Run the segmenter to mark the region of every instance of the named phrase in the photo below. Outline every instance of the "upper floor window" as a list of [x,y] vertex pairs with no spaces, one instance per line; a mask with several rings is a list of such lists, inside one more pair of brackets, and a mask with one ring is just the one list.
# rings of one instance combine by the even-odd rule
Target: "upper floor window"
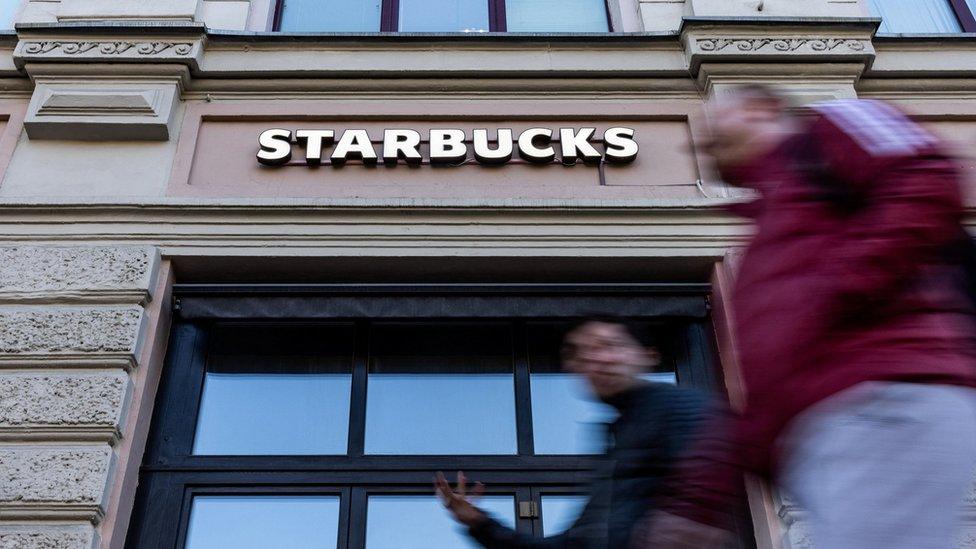
[[976,0],[868,0],[872,15],[883,18],[879,33],[947,33],[976,32],[976,20],[973,15],[976,10]]
[[511,32],[605,32],[611,29],[605,0],[278,0],[274,30],[297,32]]
[[20,7],[22,0],[0,0],[0,29],[13,29],[14,27],[15,19]]

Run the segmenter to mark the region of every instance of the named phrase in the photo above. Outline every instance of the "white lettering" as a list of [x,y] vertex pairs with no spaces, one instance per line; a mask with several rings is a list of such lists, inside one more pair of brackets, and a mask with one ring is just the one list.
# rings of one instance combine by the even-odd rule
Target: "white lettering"
[[639,147],[634,139],[635,133],[634,129],[622,127],[614,127],[606,130],[604,136],[604,143],[606,147],[605,153],[607,162],[618,164],[623,164],[632,162],[636,157],[639,151]]
[[398,159],[402,159],[409,164],[417,165],[421,163],[422,157],[419,151],[421,140],[421,134],[415,130],[405,129],[388,129],[384,131],[383,152],[383,160],[384,164],[391,165],[397,164]]
[[603,155],[593,147],[590,140],[597,129],[590,127],[588,128],[581,128],[578,133],[572,128],[564,128],[560,129],[560,141],[562,160],[563,164],[575,164],[579,158],[582,158],[583,162],[589,164],[597,164],[602,160]]
[[494,165],[506,163],[511,160],[514,150],[514,141],[512,129],[507,128],[497,129],[497,145],[495,149],[490,149],[487,129],[473,129],[473,144],[474,154],[477,161],[483,164],[490,164]]
[[464,142],[465,138],[465,134],[463,130],[457,129],[430,129],[430,161],[434,164],[460,164],[467,158],[467,148]]
[[[464,129],[450,128],[429,129],[429,163],[437,165],[464,165],[471,148],[474,160],[483,165],[503,165],[511,161],[516,150],[520,158],[533,164],[550,164],[558,158],[565,165],[574,165],[581,161],[589,165],[598,165],[602,162],[625,164],[635,161],[639,151],[635,128],[611,127],[604,131],[601,148],[594,127],[556,128],[531,127],[525,129],[515,138],[512,128],[478,128],[471,130],[470,142]],[[262,132],[259,137],[258,163],[268,166],[280,166],[290,163],[294,142],[305,148],[305,164],[318,167],[327,156],[335,166],[341,166],[350,160],[358,160],[367,165],[375,165],[381,157],[384,164],[394,166],[402,161],[410,165],[423,164],[427,151],[420,131],[405,128],[383,129],[381,156],[376,155],[381,143],[374,143],[366,129],[347,129],[340,134],[338,129],[303,129],[293,130],[274,128]],[[330,156],[326,151],[334,145]]]
[[552,130],[545,128],[529,128],[521,133],[518,140],[519,154],[521,158],[529,162],[542,164],[546,163],[550,163],[554,160],[556,153],[554,148],[550,145],[553,133]]
[[279,166],[289,162],[292,154],[291,137],[292,131],[283,129],[270,129],[261,133],[259,140],[260,149],[257,155],[258,162],[267,166]]
[[331,156],[331,160],[334,165],[343,165],[349,158],[361,160],[364,164],[375,164],[377,161],[377,155],[372,145],[367,131],[360,129],[351,129],[344,131],[335,148]]
[[295,132],[296,139],[306,147],[306,163],[311,166],[321,165],[322,151],[325,146],[331,146],[334,139],[334,130],[310,130],[302,129]]

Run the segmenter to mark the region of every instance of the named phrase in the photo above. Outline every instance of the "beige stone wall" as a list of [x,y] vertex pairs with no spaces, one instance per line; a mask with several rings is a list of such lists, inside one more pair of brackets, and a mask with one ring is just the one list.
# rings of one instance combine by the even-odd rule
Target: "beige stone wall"
[[24,245],[0,247],[0,517],[0,547],[77,549],[100,546],[98,527],[109,510],[114,510],[111,495],[120,481],[120,465],[130,457],[116,452],[131,430],[126,422],[134,389],[132,379],[145,365],[143,346],[149,321],[160,321],[145,309],[153,300],[160,263],[158,252],[153,247],[115,247],[93,246],[56,247]]
[[[0,548],[122,547],[165,341],[169,277],[184,281],[303,280],[367,272],[372,259],[446,277],[462,272],[456,261],[512,266],[584,262],[610,277],[627,275],[610,266],[621,263],[663,280],[707,277],[708,266],[747,241],[751,227],[720,209],[737,195],[690,155],[698,110],[705,99],[744,82],[774,83],[803,101],[840,97],[877,97],[897,101],[970,151],[976,149],[976,44],[950,38],[878,39],[862,0],[612,0],[611,11],[617,30],[635,34],[598,38],[432,37],[428,40],[334,39],[272,40],[229,31],[265,31],[270,23],[272,0],[24,0],[19,11],[17,33],[0,40]],[[271,189],[256,177],[249,137],[234,134],[235,124],[319,122],[345,115],[345,124],[440,120],[463,120],[462,125],[520,123],[532,118],[582,124],[581,116],[636,119],[650,135],[639,170],[623,177],[630,185],[600,189],[584,167],[551,181],[532,171],[531,186],[508,171],[482,193],[477,177],[457,177],[455,189],[420,172],[380,180],[376,172],[349,177],[334,173],[320,186],[315,172],[295,172],[303,191]],[[753,512],[765,546],[809,547],[802,511],[756,488]],[[976,535],[966,536],[961,547],[976,547]]]

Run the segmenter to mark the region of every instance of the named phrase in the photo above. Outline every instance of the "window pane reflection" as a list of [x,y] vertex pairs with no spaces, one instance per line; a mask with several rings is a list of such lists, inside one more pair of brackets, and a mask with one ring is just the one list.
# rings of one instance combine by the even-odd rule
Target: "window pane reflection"
[[[612,407],[599,401],[593,396],[582,377],[562,372],[560,350],[566,331],[571,327],[569,323],[534,323],[528,327],[531,402],[532,406],[534,450],[539,455],[578,454],[598,454],[604,452],[606,445],[605,424],[614,420],[617,414]],[[664,358],[659,372],[647,373],[643,377],[651,382],[676,383],[677,379],[666,349],[661,348]],[[657,328],[653,323],[635,323],[637,329],[656,332]]]
[[869,0],[869,7],[872,15],[883,18],[878,32],[889,33],[957,33],[963,30],[948,0]]
[[565,531],[576,521],[587,501],[587,497],[576,495],[543,495],[541,499],[543,530],[543,535],[547,537],[560,534]]
[[604,451],[606,444],[603,426],[617,415],[612,407],[596,400],[588,394],[585,384],[579,376],[567,374],[533,374],[531,380],[534,444],[535,454],[598,454]]
[[605,0],[506,0],[505,6],[508,32],[607,32],[609,27]]
[[0,0],[0,29],[13,29],[14,25],[14,21],[21,4],[23,0]]
[[[473,549],[482,547],[467,536],[464,528],[456,523],[435,496],[425,496],[384,495],[369,497],[367,515],[366,549]],[[477,503],[480,507],[501,523],[514,528],[515,522],[514,498],[510,496],[499,496],[489,495],[481,498]]]
[[185,549],[266,549],[276,547],[292,549],[335,549],[338,544],[340,498],[336,496],[198,496],[193,499]]
[[351,326],[317,326],[313,327],[248,327],[217,330],[204,381],[193,453],[199,455],[316,455],[345,454],[347,450],[351,385],[351,370],[354,332]]
[[370,336],[372,344],[367,391],[365,450],[370,454],[476,455],[481,454],[515,454],[517,450],[511,328],[503,324],[388,324],[374,326]]
[[285,0],[280,14],[280,30],[294,32],[376,32],[380,31],[381,0]]
[[488,0],[399,0],[399,30],[406,32],[488,32]]

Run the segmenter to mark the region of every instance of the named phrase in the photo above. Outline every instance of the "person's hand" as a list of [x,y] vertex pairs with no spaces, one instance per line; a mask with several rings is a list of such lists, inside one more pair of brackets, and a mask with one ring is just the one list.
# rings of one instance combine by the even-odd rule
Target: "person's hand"
[[457,474],[457,490],[453,490],[442,472],[438,472],[434,480],[435,493],[457,521],[469,527],[473,527],[485,521],[487,517],[474,503],[484,492],[485,488],[483,484],[479,482],[475,485],[469,497],[466,493],[467,478],[460,470]]
[[655,512],[648,517],[641,526],[637,528],[631,545],[632,549],[710,549],[726,547],[733,538],[731,533],[722,529],[702,524],[679,516],[661,512]]

